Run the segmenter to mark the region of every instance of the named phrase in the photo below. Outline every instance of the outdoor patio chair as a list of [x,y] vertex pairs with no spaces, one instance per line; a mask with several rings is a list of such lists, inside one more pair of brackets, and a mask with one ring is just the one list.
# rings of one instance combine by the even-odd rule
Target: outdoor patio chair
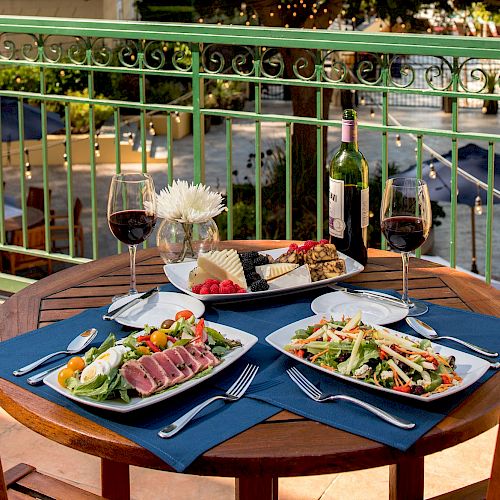
[[[6,257],[12,274],[16,274],[16,272],[23,269],[36,267],[39,266],[47,266],[48,275],[52,273],[52,260],[40,257],[20,254],[11,251]],[[45,250],[45,225],[39,225],[28,229],[28,240],[27,248],[32,249]],[[23,237],[22,230],[13,231],[12,240],[12,245],[23,246]]]
[[[38,209],[44,212],[44,189],[39,187],[30,186],[27,197],[26,204],[29,207],[33,207]],[[49,201],[51,198],[51,190],[49,190]]]
[[[52,251],[56,252],[65,251],[69,251],[69,230],[68,215],[56,215],[51,215],[51,233]],[[80,199],[76,197],[73,210],[73,216],[75,255],[78,256],[83,256],[84,248],[84,237],[83,226],[80,221],[80,218],[83,207],[83,205]],[[66,244],[60,245],[61,241]]]
[[32,466],[22,463],[13,467],[4,473],[0,462],[0,500],[31,500],[34,498],[55,498],[59,499],[64,498],[74,500],[95,500],[104,498],[52,477],[43,474],[39,472]]

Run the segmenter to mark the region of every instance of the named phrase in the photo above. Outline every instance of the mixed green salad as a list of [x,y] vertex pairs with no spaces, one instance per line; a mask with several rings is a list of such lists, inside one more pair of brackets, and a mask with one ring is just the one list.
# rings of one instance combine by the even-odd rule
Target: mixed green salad
[[435,352],[429,340],[417,341],[391,333],[384,328],[362,324],[361,315],[359,311],[355,316],[338,321],[323,319],[305,329],[298,329],[285,349],[297,356],[323,368],[351,377],[376,386],[425,397],[435,393],[443,392],[460,383],[462,379],[455,371],[455,360],[454,356],[444,357]]
[[[165,320],[160,328],[146,325],[143,331],[132,333],[124,339],[118,341],[114,334],[110,334],[100,346],[91,348],[81,357],[73,357],[58,374],[59,384],[68,389],[75,395],[88,397],[100,401],[119,398],[128,403],[132,395],[137,394],[144,396],[173,389],[187,379],[203,377],[212,371],[228,351],[242,345],[239,341],[228,339],[218,331],[207,326],[203,318],[197,320],[190,311],[180,311],[173,320]],[[148,375],[156,385],[146,392],[135,386],[133,377],[127,380],[127,371],[123,368],[133,363]],[[203,357],[210,356],[211,363],[197,363],[193,362],[194,366],[182,360],[178,353],[176,358],[183,361],[175,364],[158,355],[168,350],[174,350],[179,353],[181,347],[183,356],[188,357],[187,350],[194,356]],[[145,362],[144,357],[150,357],[156,360],[153,364]],[[171,358],[173,353],[169,352],[167,358]],[[172,371],[178,375],[173,377]]]

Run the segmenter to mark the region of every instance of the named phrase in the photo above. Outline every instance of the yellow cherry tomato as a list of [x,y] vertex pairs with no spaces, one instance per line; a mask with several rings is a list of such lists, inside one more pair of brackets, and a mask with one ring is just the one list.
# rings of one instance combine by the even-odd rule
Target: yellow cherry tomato
[[61,370],[58,374],[58,380],[59,384],[63,387],[66,387],[67,379],[71,378],[74,374],[74,370],[70,368],[66,367]]
[[145,346],[138,346],[136,350],[141,354],[143,355],[147,355],[151,354],[151,352],[149,348]]
[[74,371],[82,371],[85,367],[85,362],[83,358],[81,357],[75,356],[70,359],[67,364],[67,368],[69,368]]
[[168,339],[166,334],[162,331],[156,330],[151,335],[150,339],[157,347],[161,348],[165,348],[167,344]]

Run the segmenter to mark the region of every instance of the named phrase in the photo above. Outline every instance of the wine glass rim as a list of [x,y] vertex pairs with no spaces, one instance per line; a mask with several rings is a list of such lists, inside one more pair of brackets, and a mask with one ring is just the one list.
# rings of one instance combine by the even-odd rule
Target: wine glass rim
[[425,180],[414,177],[391,177],[391,178],[387,180],[391,181],[393,185],[409,184],[425,185],[427,184]]
[[138,183],[143,182],[147,180],[152,180],[152,176],[147,173],[138,172],[134,173],[126,173],[114,174],[112,179],[118,182],[127,182],[134,183],[134,182]]

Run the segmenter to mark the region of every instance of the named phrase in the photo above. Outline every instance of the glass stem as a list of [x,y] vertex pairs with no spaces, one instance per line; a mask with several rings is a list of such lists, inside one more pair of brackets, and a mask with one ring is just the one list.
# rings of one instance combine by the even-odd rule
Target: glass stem
[[403,285],[402,299],[406,304],[410,304],[409,298],[408,295],[408,276],[409,260],[410,256],[409,252],[402,252],[401,256],[402,258]]
[[129,245],[130,265],[130,285],[129,294],[137,294],[138,292],[136,288],[136,245]]

